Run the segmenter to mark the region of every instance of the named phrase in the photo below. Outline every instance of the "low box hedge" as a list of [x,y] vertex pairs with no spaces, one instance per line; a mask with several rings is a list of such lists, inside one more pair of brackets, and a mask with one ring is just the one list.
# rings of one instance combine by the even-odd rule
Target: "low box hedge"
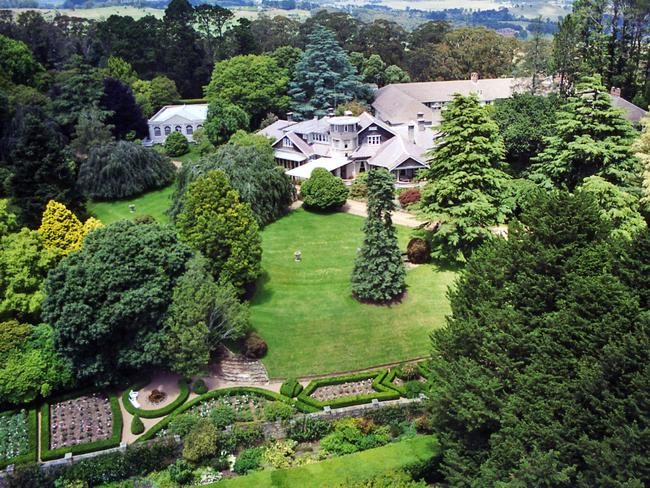
[[[36,410],[33,408],[27,411],[27,422],[28,444],[28,450],[26,453],[6,459],[0,459],[0,469],[3,469],[8,466],[13,464],[16,465],[37,462],[37,449],[38,427],[38,423]],[[13,410],[1,413],[0,412],[0,417],[11,415],[14,415],[20,412],[19,410]]]
[[126,411],[130,413],[131,415],[149,419],[163,417],[170,414],[184,403],[185,403],[190,394],[190,387],[185,379],[180,379],[178,382],[180,392],[178,396],[174,401],[167,405],[158,409],[153,410],[137,408],[129,401],[129,392],[139,390],[149,384],[150,380],[138,383],[125,390],[122,395],[122,402]]
[[[327,406],[331,408],[340,408],[368,403],[375,399],[379,401],[395,400],[400,398],[400,393],[395,390],[385,386],[382,382],[389,372],[386,370],[381,370],[337,377],[320,379],[312,381],[298,396],[298,400],[304,403],[320,410]],[[334,385],[363,380],[373,378],[372,387],[377,392],[372,394],[360,395],[353,396],[327,401],[321,401],[314,399],[311,395],[318,387],[325,386]]]
[[387,373],[382,380],[381,384],[385,387],[393,390],[400,394],[400,396],[405,396],[405,390],[400,386],[394,383],[394,381],[397,376],[397,370],[398,369],[394,368]]
[[142,442],[153,438],[157,433],[166,428],[173,418],[185,412],[206,400],[217,398],[228,395],[239,394],[257,394],[271,400],[281,401],[295,406],[299,410],[304,412],[306,411],[301,409],[301,405],[282,395],[271,391],[255,387],[233,387],[213,390],[188,402],[163,419],[152,427],[144,434],[138,438],[136,442]]
[[78,454],[82,454],[99,451],[119,446],[121,442],[122,431],[123,427],[123,419],[117,395],[111,394],[107,394],[111,406],[112,418],[112,436],[106,439],[89,443],[63,447],[55,449],[50,449],[50,405],[71,399],[77,398],[84,394],[78,392],[76,393],[50,400],[41,406],[41,459],[45,461],[63,458],[66,453]]

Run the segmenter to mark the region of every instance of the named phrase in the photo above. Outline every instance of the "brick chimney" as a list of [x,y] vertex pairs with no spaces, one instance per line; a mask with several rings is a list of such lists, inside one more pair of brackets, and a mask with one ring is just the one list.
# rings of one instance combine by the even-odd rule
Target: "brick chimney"
[[287,117],[287,121],[292,122],[293,120],[294,113],[292,112],[287,112],[286,117]]
[[616,97],[620,97],[621,95],[621,88],[616,87],[612,86],[610,91],[610,95]]
[[417,122],[419,130],[419,131],[423,131],[425,130],[425,126],[424,113],[422,112],[418,112],[417,115]]
[[479,77],[479,76],[478,72],[472,72],[470,78],[473,83],[478,83]]
[[408,125],[408,139],[410,143],[415,144],[415,122],[411,121]]

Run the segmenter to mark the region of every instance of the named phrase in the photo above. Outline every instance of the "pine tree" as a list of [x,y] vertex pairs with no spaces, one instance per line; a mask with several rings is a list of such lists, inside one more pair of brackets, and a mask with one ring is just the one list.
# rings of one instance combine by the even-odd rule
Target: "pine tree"
[[643,131],[640,137],[634,143],[633,148],[636,156],[640,161],[643,168],[642,197],[640,203],[642,208],[646,211],[650,211],[650,118],[646,118],[641,121],[643,127]]
[[595,175],[601,176],[611,183],[630,188],[637,185],[638,162],[631,152],[631,144],[635,136],[634,130],[630,123],[625,120],[619,110],[612,107],[610,97],[606,92],[598,77],[583,77],[576,87],[575,94],[557,111],[554,135],[545,139],[546,149],[534,159],[531,179],[546,185],[566,186],[572,190],[585,178]]
[[309,41],[307,47],[294,71],[295,75],[294,79],[289,86],[289,94],[292,98],[291,106],[296,117],[308,119],[314,116],[324,116],[329,108],[334,108],[339,104],[349,101],[362,95],[363,87],[347,56],[338,43],[334,34],[330,31],[321,26],[316,26],[308,36]]
[[428,217],[440,220],[441,224],[435,236],[438,246],[435,257],[454,261],[466,259],[478,245],[491,236],[489,227],[504,220],[507,212],[501,200],[510,176],[502,171],[505,148],[496,123],[489,116],[486,108],[481,106],[476,95],[462,96],[457,94],[444,112],[440,129],[442,142],[429,152],[430,168],[427,174],[428,182],[422,192],[422,211]]
[[38,231],[45,249],[50,249],[64,255],[68,254],[73,251],[81,249],[85,237],[89,232],[104,226],[99,220],[91,217],[82,224],[75,214],[66,208],[66,206],[51,199],[47,205],[41,221],[41,225]]
[[364,241],[361,249],[356,259],[352,277],[352,291],[355,297],[361,300],[376,302],[389,302],[399,297],[405,291],[405,272],[399,248],[395,229],[392,222],[391,213],[395,208],[394,199],[394,180],[390,173],[381,169],[370,171],[367,179],[368,193],[368,215],[364,227]]

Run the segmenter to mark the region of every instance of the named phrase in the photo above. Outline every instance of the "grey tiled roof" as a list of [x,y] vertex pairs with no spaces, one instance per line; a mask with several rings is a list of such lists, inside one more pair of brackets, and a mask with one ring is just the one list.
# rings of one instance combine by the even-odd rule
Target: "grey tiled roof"
[[648,115],[646,111],[632,103],[618,96],[611,96],[612,102],[612,106],[617,107],[623,109],[625,113],[625,117],[631,122],[635,124]]

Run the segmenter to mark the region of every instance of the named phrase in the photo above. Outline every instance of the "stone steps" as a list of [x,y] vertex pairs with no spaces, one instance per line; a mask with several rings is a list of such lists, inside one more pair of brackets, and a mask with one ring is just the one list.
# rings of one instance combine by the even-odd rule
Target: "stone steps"
[[268,374],[265,368],[261,362],[257,360],[253,360],[233,353],[225,349],[217,366],[217,373],[219,377],[226,381],[232,382],[256,384],[269,382]]

